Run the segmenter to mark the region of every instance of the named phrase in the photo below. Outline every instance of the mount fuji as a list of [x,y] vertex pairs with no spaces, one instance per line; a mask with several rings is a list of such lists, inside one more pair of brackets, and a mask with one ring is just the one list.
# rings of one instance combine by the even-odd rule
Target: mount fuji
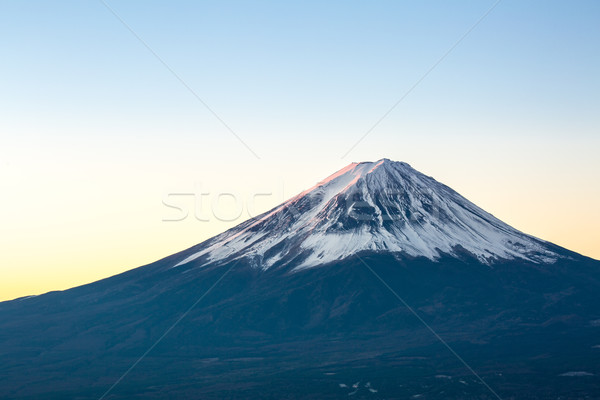
[[544,263],[555,261],[560,255],[544,242],[522,233],[502,222],[473,204],[448,187],[418,172],[405,163],[383,159],[377,162],[352,163],[311,188],[303,192],[271,211],[213,238],[207,242],[205,248],[182,260],[178,265],[201,259],[206,263],[245,258],[264,270],[272,266],[295,265],[296,269],[312,267],[343,259],[365,250],[402,254],[436,260],[444,253],[452,255],[466,251],[487,265],[501,259],[520,259]]
[[501,399],[600,398],[600,262],[521,232],[484,211],[448,187],[402,163],[385,159],[375,162],[353,163],[279,206],[195,246],[155,262],[97,282],[67,290],[0,303],[0,398],[29,399],[182,399],[199,398],[333,399],[342,398],[381,399]]

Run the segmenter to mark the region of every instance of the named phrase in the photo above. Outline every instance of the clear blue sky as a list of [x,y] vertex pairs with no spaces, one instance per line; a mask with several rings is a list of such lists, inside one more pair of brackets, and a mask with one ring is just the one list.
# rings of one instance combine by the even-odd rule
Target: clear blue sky
[[[447,2],[411,1],[367,2],[113,2],[107,2],[176,72],[250,144],[258,148],[276,132],[301,132],[311,139],[321,138],[321,131],[327,131],[338,140],[350,140],[359,135],[392,104],[494,3],[490,1]],[[435,120],[456,128],[468,123],[509,125],[506,120],[539,126],[543,120],[545,130],[570,129],[583,136],[597,134],[600,50],[600,3],[593,1],[504,1],[425,79],[382,129],[401,119],[414,121]],[[1,2],[0,29],[2,48],[2,108],[13,124],[34,115],[54,120],[69,129],[74,123],[115,126],[141,120],[156,129],[200,123],[210,116],[149,52],[98,1],[18,2]]]
[[[161,198],[170,191],[185,191],[199,182],[215,191],[219,184],[247,191],[284,186],[281,196],[264,203],[264,209],[298,192],[350,162],[388,158],[404,161],[444,182],[515,227],[600,259],[599,213],[600,193],[600,1],[501,1],[346,158],[341,156],[485,14],[495,1],[257,2],[110,1],[106,3],[226,122],[261,159],[256,159],[100,1],[0,1],[0,136],[0,177],[6,191],[0,203],[5,247],[0,262],[1,281],[25,294],[48,289],[43,284],[29,286],[32,272],[49,285],[65,287],[131,268],[198,242],[237,222],[164,224]],[[24,255],[32,246],[42,250],[39,258]]]

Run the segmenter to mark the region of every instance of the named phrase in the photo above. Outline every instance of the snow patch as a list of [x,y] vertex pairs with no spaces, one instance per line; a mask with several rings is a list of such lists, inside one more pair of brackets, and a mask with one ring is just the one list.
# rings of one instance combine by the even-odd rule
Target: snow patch
[[559,376],[568,377],[573,377],[590,376],[594,376],[594,374],[588,372],[582,371],[571,371],[564,373],[559,375]]

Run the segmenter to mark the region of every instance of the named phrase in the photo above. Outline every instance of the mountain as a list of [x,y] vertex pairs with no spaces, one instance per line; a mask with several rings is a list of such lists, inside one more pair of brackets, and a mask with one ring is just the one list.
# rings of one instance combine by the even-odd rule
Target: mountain
[[429,399],[600,398],[600,304],[600,262],[520,232],[487,213],[446,186],[402,163],[385,160],[352,164],[272,210],[180,253],[101,281],[64,291],[0,303],[0,398],[31,399],[129,399],[316,398]]

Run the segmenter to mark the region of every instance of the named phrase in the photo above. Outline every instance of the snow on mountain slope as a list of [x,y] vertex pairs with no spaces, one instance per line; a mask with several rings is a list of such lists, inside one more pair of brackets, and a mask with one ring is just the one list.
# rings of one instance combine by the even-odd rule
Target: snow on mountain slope
[[410,256],[423,256],[435,261],[443,253],[454,255],[466,250],[487,265],[499,259],[522,259],[539,263],[552,263],[560,256],[548,248],[546,242],[520,232],[481,209],[448,187],[417,171],[405,163],[384,159],[377,162],[352,163],[316,185],[257,218],[247,221],[203,243],[200,250],[175,265],[179,266],[196,260],[202,264],[232,260],[243,257],[259,268],[292,264],[295,269],[307,268],[342,259],[364,250],[398,253]]

